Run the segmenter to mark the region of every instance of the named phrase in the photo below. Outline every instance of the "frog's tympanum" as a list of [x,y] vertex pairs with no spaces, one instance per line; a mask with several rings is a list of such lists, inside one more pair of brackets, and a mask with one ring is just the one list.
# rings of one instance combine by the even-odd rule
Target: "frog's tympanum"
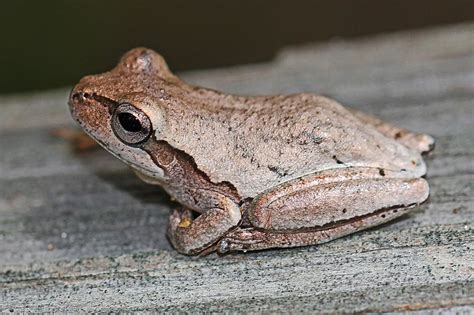
[[425,179],[426,167],[420,154],[432,149],[434,142],[430,136],[402,129],[360,112],[346,108],[331,99],[311,93],[270,96],[237,96],[187,84],[171,73],[162,57],[151,49],[137,48],[127,53],[112,71],[84,77],[71,92],[69,103],[72,115],[86,132],[108,151],[133,169],[140,178],[149,183],[160,185],[181,205],[169,215],[168,235],[173,246],[181,253],[192,255],[212,252],[247,251],[318,244],[393,220],[426,200],[430,190]]

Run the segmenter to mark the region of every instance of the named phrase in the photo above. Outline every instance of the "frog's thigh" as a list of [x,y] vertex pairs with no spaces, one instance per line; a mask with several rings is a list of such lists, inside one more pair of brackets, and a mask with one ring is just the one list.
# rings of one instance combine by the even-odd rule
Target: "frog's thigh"
[[396,140],[404,145],[408,147],[416,150],[421,153],[431,151],[434,147],[435,142],[433,138],[426,134],[421,134],[412,132],[406,129],[400,128],[393,125],[373,116],[364,113],[353,109],[348,109],[354,116],[364,123],[372,126],[387,137],[392,138]]
[[285,248],[321,244],[343,236],[357,232],[361,230],[387,222],[409,211],[410,207],[405,208],[401,208],[362,217],[357,220],[349,221],[342,224],[329,226],[323,229],[313,229],[302,231],[295,231],[286,233],[256,229],[257,228],[236,228],[232,230],[224,237],[220,240],[217,246],[217,251],[222,254],[232,251],[250,251],[274,248]]
[[202,214],[194,220],[192,218],[192,211],[185,208],[177,208],[172,211],[169,218],[168,231],[168,236],[172,244],[176,250],[184,254],[193,255],[198,254],[213,244],[227,232],[231,228],[237,225],[241,218],[240,209],[236,204],[227,198],[223,197],[218,208],[213,208]]
[[302,177],[283,184],[261,195],[254,200],[247,212],[250,223],[255,227],[267,230],[292,230],[304,228],[320,227],[340,221],[351,219],[389,208],[402,208],[425,201],[429,193],[428,183],[423,178],[401,178],[402,174],[373,168],[362,168],[350,167],[323,171]]

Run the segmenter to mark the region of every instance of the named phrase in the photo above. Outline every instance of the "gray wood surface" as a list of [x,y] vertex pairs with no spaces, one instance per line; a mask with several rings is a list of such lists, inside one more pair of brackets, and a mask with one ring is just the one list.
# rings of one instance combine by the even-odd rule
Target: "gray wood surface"
[[428,178],[432,190],[429,202],[395,222],[319,246],[200,258],[182,256],[172,250],[165,236],[166,217],[171,204],[163,192],[138,180],[128,169],[103,150],[75,153],[68,142],[51,134],[52,128],[73,126],[66,105],[68,90],[62,90],[0,98],[0,311],[110,311],[137,310],[271,312],[403,312],[408,311],[462,313],[474,313],[474,209],[473,205],[474,137],[474,24],[465,24],[434,29],[386,35],[346,42],[341,41],[284,50],[272,63],[181,74],[184,78],[194,83],[230,92],[248,94],[267,94],[312,91],[331,96],[350,106],[361,109],[408,128],[433,135],[437,140],[437,149],[427,160],[429,169]]

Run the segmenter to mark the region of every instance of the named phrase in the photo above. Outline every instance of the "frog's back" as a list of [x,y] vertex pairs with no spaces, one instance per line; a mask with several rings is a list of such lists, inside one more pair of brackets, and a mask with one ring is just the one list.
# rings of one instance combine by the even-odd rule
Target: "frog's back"
[[229,182],[234,185],[243,198],[255,196],[268,189],[286,181],[311,173],[326,169],[354,166],[367,166],[388,169],[396,171],[407,170],[409,176],[421,176],[425,171],[425,167],[418,153],[403,146],[394,140],[387,138],[374,129],[363,124],[341,105],[327,98],[312,94],[300,94],[284,96],[256,97],[228,96],[201,88],[187,104],[193,104],[185,111],[174,112],[170,107],[170,115],[175,115],[188,123],[183,125],[179,119],[172,119],[168,135],[162,135],[164,140],[193,157],[198,168],[205,172],[213,182]]

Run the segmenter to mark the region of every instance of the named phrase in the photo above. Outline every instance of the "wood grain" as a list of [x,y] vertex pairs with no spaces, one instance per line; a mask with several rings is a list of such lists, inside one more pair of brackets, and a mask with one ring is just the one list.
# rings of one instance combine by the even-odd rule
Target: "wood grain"
[[122,164],[102,150],[75,152],[69,142],[52,135],[53,128],[73,126],[66,104],[68,90],[61,90],[0,98],[0,299],[0,310],[26,312],[156,310],[160,311],[209,312],[380,312],[433,311],[470,313],[474,311],[474,35],[474,23],[405,33],[389,34],[347,42],[340,41],[283,50],[273,63],[181,74],[190,82],[238,94],[268,94],[310,91],[334,97],[344,103],[416,131],[431,133],[437,140],[436,151],[427,158],[431,196],[429,202],[395,222],[319,246],[200,258],[182,256],[172,250],[165,236],[167,214],[172,204],[160,189],[141,182]]

